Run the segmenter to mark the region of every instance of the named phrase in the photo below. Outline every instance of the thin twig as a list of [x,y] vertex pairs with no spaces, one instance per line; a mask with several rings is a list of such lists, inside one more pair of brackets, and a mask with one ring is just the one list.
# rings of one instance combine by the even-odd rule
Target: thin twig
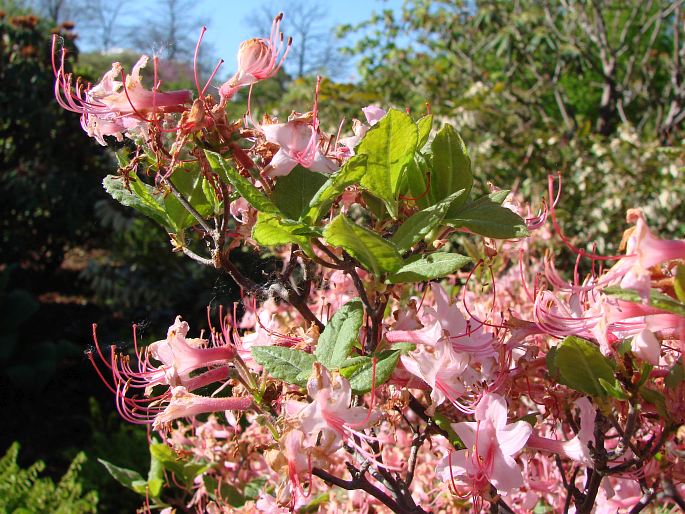
[[204,229],[206,233],[211,235],[215,240],[216,236],[216,231],[212,229],[209,225],[197,211],[178,190],[171,180],[165,177],[164,181],[169,187],[173,195],[181,204],[196,220],[200,226]]

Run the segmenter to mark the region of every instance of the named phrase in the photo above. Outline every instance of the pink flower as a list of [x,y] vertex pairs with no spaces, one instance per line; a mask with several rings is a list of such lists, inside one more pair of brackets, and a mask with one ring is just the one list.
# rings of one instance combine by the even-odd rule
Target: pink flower
[[643,360],[655,366],[659,364],[661,345],[659,341],[651,331],[646,328],[634,336],[631,343],[631,349],[633,353]]
[[626,255],[601,279],[601,284],[614,285],[618,283],[623,289],[632,289],[638,291],[644,303],[648,303],[651,280],[650,268],[656,265],[670,260],[685,258],[685,240],[662,240],[654,237],[647,225],[643,212],[639,209],[629,209],[627,215],[627,221],[636,224],[627,241],[626,248]]
[[271,34],[269,39],[261,38],[255,38],[242,42],[237,55],[238,69],[234,76],[221,86],[219,90],[223,102],[232,97],[239,88],[273,77],[282,66],[292,44],[292,39],[288,38],[285,50],[282,54],[284,39],[280,26],[283,16],[282,12],[273,19]]
[[264,174],[269,177],[286,176],[298,164],[313,171],[329,174],[335,172],[339,167],[338,163],[334,160],[325,156],[321,149],[323,142],[318,130],[318,121],[315,116],[311,119],[307,116],[291,117],[287,123],[280,123],[261,125],[266,141],[279,145],[280,148],[265,169]]
[[586,397],[576,400],[575,405],[579,412],[580,424],[580,429],[574,438],[566,442],[550,439],[533,434],[529,438],[527,444],[528,448],[550,451],[585,465],[592,466],[593,463],[589,447],[595,442],[594,431],[596,412],[592,404]]
[[195,416],[199,414],[230,410],[247,410],[252,404],[251,398],[245,397],[226,397],[216,398],[206,397],[189,393],[185,387],[178,386],[171,389],[171,399],[165,409],[156,416],[153,423],[153,429],[158,430],[164,425],[178,418]]
[[349,157],[355,155],[355,149],[356,147],[366,134],[371,126],[375,125],[386,113],[386,111],[373,105],[362,108],[369,125],[368,126],[356,119],[353,120],[353,135],[339,140],[339,144],[345,148],[339,150],[341,157]]
[[218,365],[225,365],[235,354],[234,348],[228,345],[205,348],[207,341],[200,339],[185,339],[190,327],[178,316],[168,331],[166,340],[157,341],[148,346],[148,351],[151,356],[162,363],[160,370],[164,373],[166,383],[173,385],[183,385],[190,377],[191,372],[198,369]]
[[524,421],[507,424],[507,404],[502,396],[492,393],[483,396],[475,411],[475,422],[464,422],[451,424],[465,445],[466,449],[449,453],[438,466],[438,473],[445,482],[454,479],[457,484],[463,484],[476,494],[486,493],[491,483],[501,493],[505,494],[524,485],[523,477],[520,469],[513,457],[523,448],[531,433],[532,427]]
[[305,406],[297,415],[302,431],[306,436],[309,447],[319,446],[331,452],[337,450],[348,437],[356,429],[373,423],[377,418],[367,408],[359,406],[352,406],[352,391],[349,381],[338,374],[331,374],[319,364],[315,362],[312,376],[307,384],[308,394],[314,400]]
[[383,109],[375,105],[369,105],[369,106],[362,108],[366,118],[370,126],[374,126],[380,119],[386,115],[386,111]]
[[137,128],[145,128],[145,125],[154,120],[148,115],[158,113],[183,112],[192,99],[190,91],[184,90],[165,92],[158,92],[155,85],[151,91],[142,86],[140,71],[148,63],[149,57],[143,54],[134,67],[130,75],[125,76],[121,65],[117,62],[112,64],[112,69],[104,75],[99,83],[94,86],[85,85],[78,80],[72,85],[72,75],[65,72],[65,64],[66,50],[62,50],[59,70],[54,60],[55,39],[53,39],[53,67],[55,75],[55,95],[58,102],[64,109],[81,114],[81,124],[85,131],[102,145],[106,145],[104,136],[111,135],[121,141],[125,133]]
[[423,381],[432,388],[430,395],[433,402],[431,410],[440,405],[447,399],[454,403],[465,392],[465,388],[461,380],[461,376],[467,368],[469,360],[467,355],[458,353],[453,350],[449,342],[444,338],[432,345],[418,345],[416,350],[401,356],[401,360],[406,370]]

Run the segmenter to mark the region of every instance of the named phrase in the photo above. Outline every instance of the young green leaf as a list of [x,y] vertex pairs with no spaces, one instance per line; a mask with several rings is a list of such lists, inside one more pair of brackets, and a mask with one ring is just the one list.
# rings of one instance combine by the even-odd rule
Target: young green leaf
[[399,283],[428,281],[440,278],[453,273],[474,260],[469,257],[455,253],[436,252],[431,254],[422,254],[414,255],[405,260],[401,267],[388,277],[388,282],[394,284]]
[[311,224],[315,224],[331,206],[336,199],[344,192],[345,188],[359,183],[366,172],[367,155],[356,155],[352,157],[335,173],[323,184],[309,202],[309,205],[301,219],[305,222]]
[[409,217],[397,230],[391,239],[401,253],[408,251],[413,245],[417,243],[427,235],[442,222],[445,215],[448,210],[453,203],[466,194],[464,189],[454,193],[432,206],[418,212]]
[[281,219],[280,217],[269,214],[259,213],[256,224],[253,228],[252,236],[258,244],[268,247],[273,247],[291,243],[297,244],[307,251],[310,247],[309,241],[312,235],[319,235],[316,231],[302,223]]
[[417,145],[418,133],[417,126],[406,113],[396,110],[390,110],[374,127],[369,130],[357,148],[357,154],[367,156],[367,170],[361,180],[361,185],[372,194],[384,201],[391,215],[396,217],[396,201],[403,170],[413,157]]
[[679,384],[685,380],[685,369],[683,368],[682,357],[674,363],[664,381],[666,386],[670,389],[675,389]]
[[613,383],[609,382],[603,378],[600,377],[598,380],[600,385],[604,389],[606,393],[615,398],[621,401],[625,401],[629,399],[621,383],[615,378]]
[[[657,290],[650,290],[649,305],[658,309],[680,315],[685,317],[685,305],[669,296],[664,294]],[[603,290],[607,295],[622,300],[635,303],[641,303],[642,299],[637,291],[630,289],[623,289],[616,287],[608,287]]]
[[406,194],[412,198],[418,207],[424,209],[438,202],[431,194],[429,176],[430,178],[430,164],[427,156],[417,152],[409,163],[405,169],[404,177]]
[[[203,184],[206,180],[201,172],[198,168],[191,168],[187,169],[181,169],[175,172],[170,179],[179,192],[198,213],[203,217],[210,217],[214,211],[212,204],[207,198]],[[195,218],[179,201],[173,194],[167,194],[163,201],[165,210],[169,218],[173,221],[176,231],[181,231],[197,223]]]
[[402,259],[395,245],[372,231],[356,224],[351,221],[344,215],[340,214],[333,219],[326,227],[323,232],[324,239],[332,246],[341,247],[360,262],[366,269],[376,274],[384,272],[395,272],[402,264]]
[[285,347],[275,346],[255,346],[251,350],[253,356],[256,362],[262,365],[271,376],[291,384],[295,384],[304,387],[311,373],[312,367],[316,360],[315,356],[306,352]]
[[289,218],[293,220],[298,220],[308,209],[311,201],[327,180],[325,176],[319,173],[310,171],[300,166],[296,166],[288,175],[278,178],[272,194],[271,199],[276,206]]
[[[374,373],[373,366],[373,358],[365,356],[354,365],[340,369],[340,373],[349,380],[354,393],[361,394],[371,391],[372,379]],[[376,357],[377,360],[375,368],[375,385],[376,387],[384,383],[389,379],[397,364],[401,352],[396,350],[387,350],[379,353]]]
[[606,396],[607,392],[598,379],[602,378],[607,384],[615,384],[614,372],[610,361],[603,355],[595,344],[575,336],[568,336],[555,348],[554,363],[558,369],[561,382],[575,390],[594,396]]
[[174,228],[174,224],[169,218],[163,206],[163,202],[161,193],[155,191],[153,187],[143,183],[137,176],[131,175],[129,182],[130,188],[130,192],[126,187],[124,180],[120,177],[113,175],[109,175],[104,178],[103,183],[104,189],[117,201],[125,206],[133,208],[156,222],[166,228]]
[[432,155],[432,170],[430,188],[430,193],[434,203],[461,189],[466,190],[466,195],[454,203],[446,216],[451,217],[466,201],[473,185],[473,176],[471,170],[471,162],[465,145],[461,137],[451,125],[446,124],[436,135],[431,145]]
[[213,170],[220,172],[220,176],[227,178],[229,182],[243,198],[258,211],[278,216],[282,218],[286,217],[270,199],[261,191],[252,184],[248,179],[243,176],[226,162],[220,154],[206,150],[205,153],[208,161]]
[[475,233],[488,237],[499,239],[513,239],[527,237],[529,233],[524,220],[510,209],[502,206],[496,201],[493,201],[493,197],[497,200],[501,197],[500,192],[496,192],[465,205],[456,212],[446,216],[445,223],[455,228],[465,227]]
[[419,119],[416,123],[418,131],[417,149],[421,149],[426,144],[429,137],[432,126],[433,120],[433,115],[429,114]]
[[133,470],[117,466],[103,459],[98,458],[97,460],[102,464],[110,475],[118,482],[125,487],[134,491],[140,494],[145,494],[145,491],[147,483],[139,473]]
[[666,407],[665,399],[662,393],[656,390],[647,387],[644,385],[639,388],[639,392],[643,399],[654,406],[659,414],[663,419],[669,419],[670,417]]
[[226,503],[232,507],[237,508],[243,507],[247,499],[240,492],[238,489],[226,482],[220,482],[213,476],[208,474],[203,476],[203,480],[206,491],[210,498],[215,499],[218,495],[222,502]]
[[676,272],[674,278],[674,288],[676,296],[680,302],[685,303],[685,265],[679,264],[676,268]]
[[346,360],[355,342],[358,338],[360,329],[363,321],[364,309],[360,300],[356,299],[349,302],[336,312],[324,329],[318,340],[315,352],[316,359],[330,370],[338,369]]

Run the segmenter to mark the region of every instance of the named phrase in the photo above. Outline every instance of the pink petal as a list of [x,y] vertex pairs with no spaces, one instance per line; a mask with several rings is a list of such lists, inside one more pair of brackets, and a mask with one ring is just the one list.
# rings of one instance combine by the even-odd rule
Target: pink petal
[[502,429],[497,431],[497,439],[502,453],[507,456],[512,456],[521,450],[525,445],[532,432],[532,426],[528,423],[524,421],[518,421],[518,422],[510,424]]
[[514,459],[499,452],[496,452],[492,466],[491,474],[489,480],[496,488],[500,492],[508,492],[523,486],[523,477],[520,468]]

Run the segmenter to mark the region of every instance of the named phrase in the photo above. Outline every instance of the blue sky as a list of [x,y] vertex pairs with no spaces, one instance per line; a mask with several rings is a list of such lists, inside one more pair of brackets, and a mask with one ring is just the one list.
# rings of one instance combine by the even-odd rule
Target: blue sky
[[[283,0],[199,0],[197,13],[201,16],[210,20],[209,29],[206,37],[221,55],[234,55],[241,41],[259,35],[253,34],[245,20],[254,9],[261,9],[265,6],[274,6],[274,15],[281,11],[287,16],[289,1]],[[377,12],[388,8],[397,9],[403,4],[402,0],[309,0],[312,4],[323,5],[329,10],[329,16],[322,22],[328,25],[333,25],[349,23],[353,24],[368,19],[373,11]]]
[[[241,41],[254,37],[264,36],[266,34],[255,34],[253,28],[245,21],[254,9],[261,11],[266,6],[273,7],[273,15],[283,11],[287,20],[289,0],[198,0],[197,15],[209,21],[208,31],[205,36],[205,40],[212,46],[214,55],[226,59],[226,69],[233,69],[236,53]],[[379,12],[385,9],[400,10],[403,0],[305,0],[313,4],[326,6],[329,14],[322,21],[322,25],[332,27],[342,24],[355,24],[370,18],[372,12]]]

